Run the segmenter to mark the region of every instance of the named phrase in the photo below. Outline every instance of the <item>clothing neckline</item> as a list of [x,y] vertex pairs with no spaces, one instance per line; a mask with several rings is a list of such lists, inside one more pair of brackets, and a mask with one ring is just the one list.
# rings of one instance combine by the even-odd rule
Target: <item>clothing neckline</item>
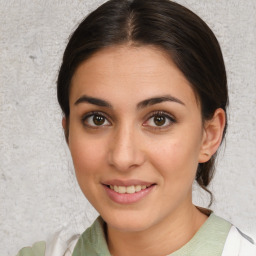
[[[225,220],[217,216],[212,212],[209,217],[190,240],[184,245],[181,248],[170,254],[167,256],[203,256],[208,255],[221,256],[227,236],[231,228],[231,224]],[[77,243],[74,250],[72,256],[88,255],[93,256],[99,256],[97,255],[106,256],[111,256],[109,251],[105,234],[105,223],[101,216],[99,216],[92,225],[82,234]],[[209,252],[214,252],[210,254]]]
[[232,225],[227,221],[217,216],[212,212],[208,218],[191,239],[184,245],[179,249],[172,253],[166,256],[203,256],[208,255],[221,256],[225,243],[227,237],[229,232]]

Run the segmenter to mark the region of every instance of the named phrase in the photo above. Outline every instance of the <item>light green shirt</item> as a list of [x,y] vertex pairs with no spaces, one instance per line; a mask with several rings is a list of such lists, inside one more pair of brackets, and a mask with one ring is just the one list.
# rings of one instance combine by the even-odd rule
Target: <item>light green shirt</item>
[[[230,223],[212,213],[206,221],[188,243],[186,244],[178,250],[167,256],[221,256],[222,254],[225,242],[231,227]],[[109,252],[104,232],[104,228],[105,224],[102,218],[98,217],[95,221],[92,226],[87,229],[80,237],[77,243],[73,252],[72,256],[111,256],[110,252]],[[32,248],[23,248],[17,256],[45,256],[45,242],[40,242],[35,244]],[[58,256],[63,256],[61,255],[55,255]]]
[[[225,220],[213,214],[212,213],[209,217],[190,241],[178,250],[168,256],[221,256],[227,236],[231,228],[231,224]],[[79,239],[72,256],[80,256],[84,255],[97,256],[111,256],[109,252],[104,233],[104,222],[100,216],[90,228],[85,231]]]
[[26,247],[20,250],[17,256],[44,256],[45,254],[46,247],[46,243],[43,241],[35,243],[32,247]]

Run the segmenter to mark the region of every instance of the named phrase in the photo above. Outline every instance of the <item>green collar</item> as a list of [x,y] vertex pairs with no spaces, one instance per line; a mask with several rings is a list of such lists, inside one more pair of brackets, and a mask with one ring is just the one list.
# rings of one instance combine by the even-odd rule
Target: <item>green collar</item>
[[186,244],[178,250],[167,256],[221,256],[222,254],[226,239],[231,228],[231,224],[227,221],[219,217],[212,213],[201,227],[188,243]]
[[[227,236],[231,227],[230,223],[212,213],[207,220],[189,242],[182,247],[178,250],[168,256],[221,256]],[[102,218],[99,216],[95,221],[92,226],[85,231],[81,236],[78,241],[73,252],[72,256],[82,256],[86,255],[95,256],[111,256],[110,252],[109,252],[105,236],[104,229],[105,224]]]
[[104,229],[105,224],[102,218],[99,216],[95,221],[92,226],[87,229],[86,230],[81,236],[78,241],[76,245],[73,253],[72,256],[86,256],[84,255],[93,256],[111,256],[110,252],[109,252],[105,236]]

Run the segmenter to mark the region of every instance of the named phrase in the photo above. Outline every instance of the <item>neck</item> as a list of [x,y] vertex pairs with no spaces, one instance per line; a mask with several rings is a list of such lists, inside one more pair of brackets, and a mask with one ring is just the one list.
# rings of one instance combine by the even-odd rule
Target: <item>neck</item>
[[167,255],[179,249],[189,241],[199,229],[207,219],[207,216],[201,212],[191,203],[188,207],[183,207],[150,228],[142,231],[130,232],[123,232],[110,227],[107,228],[108,246],[112,256],[126,256],[130,255],[137,256],[141,256],[148,255],[146,256]]

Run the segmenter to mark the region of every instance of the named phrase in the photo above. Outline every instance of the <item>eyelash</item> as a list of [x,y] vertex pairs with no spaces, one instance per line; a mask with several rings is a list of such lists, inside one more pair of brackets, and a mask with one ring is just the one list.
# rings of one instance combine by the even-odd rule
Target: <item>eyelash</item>
[[[174,123],[176,123],[176,121],[174,117],[168,113],[164,111],[154,111],[147,116],[146,121],[141,124],[145,127],[150,127],[151,129],[158,130],[165,129],[172,125]],[[101,127],[107,126],[111,126],[112,122],[108,120],[110,119],[108,115],[103,112],[93,111],[88,113],[81,118],[82,124],[87,127],[93,129],[97,129]],[[165,120],[164,124],[166,123],[166,118],[169,122],[169,124],[168,125],[163,125],[159,126],[155,125],[155,126],[145,124],[152,118],[158,117],[164,117],[165,119]],[[104,119],[104,124],[106,120],[109,124],[105,125],[94,125],[88,124],[88,120],[90,117],[94,117],[96,116],[103,117]],[[87,124],[86,122],[87,120]]]
[[[109,120],[110,118],[103,112],[91,111],[93,112],[90,112],[85,115],[81,118],[81,120],[84,126],[94,129],[97,129],[103,126],[109,126],[111,125],[111,122]],[[110,124],[110,125],[91,125],[87,123],[86,124],[86,119],[87,121],[90,117],[94,117],[97,116],[102,117],[106,120],[103,120],[105,121],[107,120]]]
[[144,125],[147,121],[148,123],[151,118],[154,118],[158,116],[159,117],[163,117],[165,118],[165,122],[164,123],[168,122],[166,120],[170,121],[168,125],[159,126],[155,125],[157,126],[150,126],[151,129],[158,130],[166,129],[172,125],[172,124],[176,123],[176,119],[171,115],[168,113],[164,111],[155,111],[151,113],[149,113],[151,114],[147,117],[146,122],[143,123],[143,126],[147,126],[148,125]]

